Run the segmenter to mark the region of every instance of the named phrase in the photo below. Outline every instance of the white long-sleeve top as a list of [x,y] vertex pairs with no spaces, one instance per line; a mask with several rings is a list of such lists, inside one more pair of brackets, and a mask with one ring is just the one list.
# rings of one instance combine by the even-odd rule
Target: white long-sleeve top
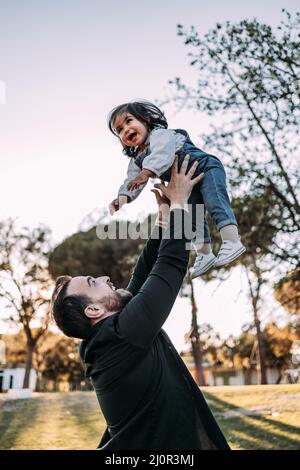
[[[138,158],[143,152],[147,153],[143,160],[142,165],[143,169],[147,169],[153,172],[158,178],[171,167],[175,158],[175,154],[183,145],[186,139],[184,135],[177,133],[171,129],[154,128],[149,134],[145,144],[147,148],[137,155]],[[127,176],[123,183],[119,188],[118,195],[125,195],[129,196],[131,201],[137,198],[146,185],[147,183],[134,190],[130,191],[127,188],[128,183],[134,179],[139,174],[141,170],[133,157],[129,157],[129,162],[127,172]]]

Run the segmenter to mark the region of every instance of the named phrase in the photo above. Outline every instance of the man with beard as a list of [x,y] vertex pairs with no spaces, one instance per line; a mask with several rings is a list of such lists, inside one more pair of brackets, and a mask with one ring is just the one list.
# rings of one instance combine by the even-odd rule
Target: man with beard
[[153,189],[159,206],[157,223],[139,258],[129,283],[126,289],[116,289],[107,275],[96,278],[89,276],[62,276],[57,279],[52,301],[52,312],[57,325],[67,335],[83,339],[80,348],[80,355],[86,367],[86,376],[91,378],[101,410],[107,423],[107,427],[98,447],[102,450],[183,450],[230,449],[203,396],[185,365],[162,327],[172,309],[186,273],[189,255],[187,244],[190,240],[183,225],[189,216],[185,209],[192,189],[202,178],[203,174],[192,179],[197,163],[191,166],[187,174],[188,155],[179,170],[177,157],[172,168],[172,179],[167,187],[162,184],[155,185],[164,195]]

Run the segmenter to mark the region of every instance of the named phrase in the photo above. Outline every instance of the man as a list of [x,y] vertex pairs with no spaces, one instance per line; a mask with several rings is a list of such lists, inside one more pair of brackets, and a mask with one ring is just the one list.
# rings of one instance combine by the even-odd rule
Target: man
[[[65,334],[83,339],[80,349],[80,355],[86,366],[86,375],[91,378],[107,427],[99,445],[102,450],[171,450],[230,449],[203,396],[170,340],[162,328],[172,308],[186,273],[189,255],[186,244],[189,240],[184,233],[179,238],[178,219],[184,219],[186,203],[193,187],[203,176],[192,177],[196,169],[196,162],[187,173],[188,161],[187,155],[179,171],[177,158],[172,168],[172,179],[166,188],[163,184],[154,185],[163,192],[163,198],[154,190],[159,206],[159,216],[155,227],[138,260],[127,289],[115,289],[108,276],[96,278],[80,276],[72,278],[68,276],[58,278],[53,296],[53,315],[58,325]],[[166,213],[166,201],[170,201],[170,214]],[[170,225],[164,229],[167,219]]]

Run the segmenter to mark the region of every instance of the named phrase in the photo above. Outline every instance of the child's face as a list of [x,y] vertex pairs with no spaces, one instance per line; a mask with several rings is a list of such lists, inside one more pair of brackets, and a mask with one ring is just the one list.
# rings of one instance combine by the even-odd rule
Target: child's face
[[134,147],[139,146],[144,143],[148,135],[148,130],[144,123],[140,121],[131,114],[129,113],[124,113],[124,114],[117,116],[113,124],[113,126],[123,144],[130,147]]

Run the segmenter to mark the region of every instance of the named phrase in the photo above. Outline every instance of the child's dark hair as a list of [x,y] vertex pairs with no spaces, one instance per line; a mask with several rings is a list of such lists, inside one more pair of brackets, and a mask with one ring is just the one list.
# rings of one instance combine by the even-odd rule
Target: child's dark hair
[[[156,127],[164,128],[168,128],[168,124],[164,114],[157,106],[150,102],[145,100],[135,101],[122,104],[116,107],[111,110],[108,116],[108,126],[111,132],[118,137],[118,135],[115,131],[113,127],[114,122],[117,117],[125,113],[130,113],[137,119],[142,122],[146,125],[149,131],[153,130]],[[130,147],[125,145],[121,142],[123,147],[123,153],[128,156],[133,157],[135,156],[135,151],[134,147]]]

